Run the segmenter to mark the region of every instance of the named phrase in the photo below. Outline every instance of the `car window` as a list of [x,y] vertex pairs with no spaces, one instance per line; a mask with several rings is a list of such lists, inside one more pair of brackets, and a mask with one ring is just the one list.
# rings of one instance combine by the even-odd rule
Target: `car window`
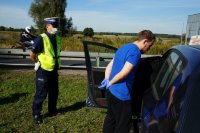
[[179,60],[177,67],[176,67],[174,72],[170,81],[169,86],[171,86],[173,82],[179,74],[180,74],[183,69],[184,65],[183,66],[183,61],[181,60]]
[[167,58],[162,67],[156,80],[155,81],[154,86],[156,90],[158,96],[160,97],[164,93],[165,89],[169,87],[169,85],[171,85],[175,79],[182,70],[183,68],[183,62],[180,58],[178,54],[175,52],[171,52],[169,56]]
[[160,94],[164,91],[166,84],[166,82],[169,76],[172,71],[173,68],[175,64],[178,59],[178,55],[174,52],[172,52],[168,57],[165,62],[162,69],[161,70],[161,71],[158,76],[157,80],[155,82],[155,87],[157,88],[157,92]]

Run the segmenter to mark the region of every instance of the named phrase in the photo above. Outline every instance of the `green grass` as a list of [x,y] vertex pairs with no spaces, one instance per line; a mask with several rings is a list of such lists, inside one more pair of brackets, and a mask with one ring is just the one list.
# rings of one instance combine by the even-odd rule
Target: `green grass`
[[58,108],[62,113],[61,115],[53,117],[47,117],[47,101],[46,99],[43,105],[44,123],[39,125],[35,124],[32,119],[31,108],[33,99],[35,92],[35,75],[34,71],[27,70],[25,71],[16,71],[0,70],[0,133],[14,132],[23,133],[31,132],[36,133],[40,132],[45,133],[98,133],[102,132],[102,126],[106,110],[105,109],[85,108],[85,102],[87,86],[87,80],[86,76],[78,75],[65,75],[60,72],[59,81],[59,91]]
[[[91,38],[87,37],[83,37],[83,35],[77,34],[76,34],[72,36],[62,37],[62,42],[61,50],[64,51],[78,51],[83,52],[83,46],[82,41],[92,41],[102,43],[104,43],[115,47],[118,48],[128,42],[132,42],[135,41],[136,37],[134,36],[114,36],[116,35],[111,36],[95,35],[95,36]],[[162,54],[166,52],[170,47],[181,43],[179,38],[157,38],[155,43],[153,47],[149,50],[147,54]],[[0,48],[11,48],[19,38],[19,36],[20,32],[4,31],[0,31]]]
[[0,31],[0,48],[10,48],[16,44],[16,40],[17,42],[19,40],[20,32],[5,31]]

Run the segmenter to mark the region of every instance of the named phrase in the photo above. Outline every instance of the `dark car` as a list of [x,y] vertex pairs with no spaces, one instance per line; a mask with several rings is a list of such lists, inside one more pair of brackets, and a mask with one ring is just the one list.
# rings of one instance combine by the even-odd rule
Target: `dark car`
[[[164,55],[160,56],[153,56],[147,57],[143,55],[138,65],[135,81],[133,87],[133,118],[138,118],[134,120],[135,129],[134,127],[134,133],[138,132],[151,133],[164,133],[185,132],[194,133],[199,132],[198,127],[200,127],[200,116],[197,114],[200,113],[200,46],[177,45],[168,50]],[[99,89],[98,86],[104,78],[105,68],[109,62],[113,57],[117,49],[108,45],[94,42],[83,42],[86,60],[87,71],[88,75],[88,92],[86,102],[86,106],[91,107],[107,108],[105,97],[105,89]]]

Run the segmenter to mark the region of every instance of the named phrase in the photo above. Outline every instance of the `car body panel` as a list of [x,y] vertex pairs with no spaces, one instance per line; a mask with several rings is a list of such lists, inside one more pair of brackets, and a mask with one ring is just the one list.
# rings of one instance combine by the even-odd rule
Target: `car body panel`
[[200,102],[199,104],[200,98],[200,63],[196,69],[195,69],[191,75],[191,76],[188,82],[188,89],[186,93],[187,95],[185,99],[188,102],[185,102],[184,108],[181,113],[180,119],[178,123],[178,126],[176,130],[177,133],[189,133],[187,132],[194,133],[199,133],[200,119],[200,114],[199,116],[200,108]]

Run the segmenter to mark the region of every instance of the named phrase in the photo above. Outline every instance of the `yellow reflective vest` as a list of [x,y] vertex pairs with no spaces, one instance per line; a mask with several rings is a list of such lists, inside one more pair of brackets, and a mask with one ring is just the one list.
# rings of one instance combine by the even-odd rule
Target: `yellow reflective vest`
[[57,54],[56,53],[57,57],[55,57],[55,55],[53,47],[48,36],[45,33],[41,34],[41,35],[43,39],[44,49],[43,53],[38,54],[38,58],[40,62],[41,68],[43,68],[45,70],[50,71],[54,70],[54,68],[57,60],[58,64],[58,70],[60,67],[60,56],[61,42],[61,38],[57,35],[56,35],[57,51],[56,50]]

